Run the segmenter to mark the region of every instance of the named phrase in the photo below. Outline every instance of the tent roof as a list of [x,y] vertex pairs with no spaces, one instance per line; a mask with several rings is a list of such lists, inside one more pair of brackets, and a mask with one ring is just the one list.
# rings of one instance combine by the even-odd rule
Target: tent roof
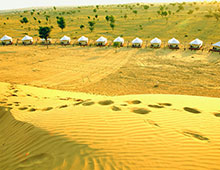
[[107,39],[105,37],[101,36],[100,38],[95,41],[97,42],[107,42]]
[[169,44],[180,44],[180,43],[177,39],[173,38],[169,40],[168,43]]
[[143,43],[143,42],[140,38],[136,37],[132,42],[133,44],[136,43]]
[[202,41],[197,38],[197,39],[194,40],[190,42],[190,45],[202,45],[203,43],[203,41]]
[[88,38],[84,36],[82,36],[77,40],[80,41],[88,41]]
[[1,39],[1,41],[7,40],[11,40],[12,42],[12,38],[6,35],[4,35]]
[[70,37],[69,37],[65,35],[59,40],[64,41],[70,41]]
[[156,37],[156,38],[153,39],[149,42],[152,44],[161,44],[161,40]]
[[213,46],[220,47],[220,41],[214,44],[212,44]]
[[[51,38],[47,38],[47,41],[51,41],[52,39]],[[39,40],[44,41],[46,40],[43,38]]]
[[119,42],[124,43],[124,39],[119,36],[120,37],[118,37],[112,42]]
[[22,41],[29,40],[33,41],[33,38],[27,35],[25,35],[22,39]]

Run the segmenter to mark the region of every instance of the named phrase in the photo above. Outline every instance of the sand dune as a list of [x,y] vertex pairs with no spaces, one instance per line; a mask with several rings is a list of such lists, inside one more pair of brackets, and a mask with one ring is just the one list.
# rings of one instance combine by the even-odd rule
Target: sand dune
[[97,169],[196,169],[218,169],[220,166],[220,137],[219,133],[220,129],[219,122],[220,118],[219,98],[214,98],[176,95],[132,95],[113,97],[86,94],[44,89],[33,87],[0,83],[0,125],[1,136],[0,141],[1,148],[0,157],[0,166],[4,169]]

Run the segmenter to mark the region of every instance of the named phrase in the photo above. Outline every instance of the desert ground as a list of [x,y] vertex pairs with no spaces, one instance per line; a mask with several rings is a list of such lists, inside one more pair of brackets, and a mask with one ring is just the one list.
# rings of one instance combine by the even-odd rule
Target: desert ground
[[[210,2],[175,3],[163,4],[135,4],[96,6],[39,8],[23,9],[8,11],[0,11],[0,36],[7,34],[13,38],[13,46],[0,46],[0,170],[178,170],[219,170],[220,162],[220,53],[209,52],[211,44],[220,41],[220,2]],[[126,42],[124,48],[116,48],[112,46],[100,47],[91,46],[81,47],[75,45],[78,38],[83,35],[89,37],[89,43],[93,44],[96,39],[101,36],[107,37],[110,45],[115,37],[122,36]],[[39,26],[48,26],[52,28],[51,36],[53,44],[48,47],[39,44],[38,30]],[[189,51],[189,42],[195,38],[199,38],[204,41],[202,49],[197,51]],[[174,37],[181,41],[180,50],[171,50],[167,48],[167,41]],[[162,40],[162,47],[158,49],[149,48],[149,41],[156,36]],[[34,44],[29,46],[21,46],[21,38],[27,34],[34,37]],[[142,48],[135,49],[130,47],[130,42],[136,37],[143,39],[144,43]],[[64,35],[71,36],[71,45],[65,46],[58,45],[59,39]],[[56,18],[61,16],[65,18],[66,26],[62,31],[57,25]],[[111,29],[105,16],[115,16],[115,28]],[[95,21],[95,27],[93,33],[89,31],[88,21]],[[157,14],[161,7],[167,12],[168,16],[161,16]],[[27,17],[28,23],[19,22],[23,17]],[[85,26],[80,29],[81,24]]]
[[45,46],[12,46],[0,47],[0,80],[4,82],[27,85],[45,88],[57,89],[62,90],[115,96],[119,95],[138,94],[176,94],[200,96],[220,97],[220,57],[219,53],[210,53],[206,51],[196,51],[182,50],[173,51],[167,48],[157,49],[144,48],[140,49],[134,49],[125,47],[121,48],[105,47],[101,48],[95,47],[76,47],[68,46],[64,47],[59,45],[55,46],[50,46],[48,50]]

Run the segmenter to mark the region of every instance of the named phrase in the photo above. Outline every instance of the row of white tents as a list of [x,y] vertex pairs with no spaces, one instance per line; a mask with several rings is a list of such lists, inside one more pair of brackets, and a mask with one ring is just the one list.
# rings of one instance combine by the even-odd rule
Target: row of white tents
[[[190,42],[190,47],[193,48],[199,48],[203,45],[203,41],[199,40],[200,39],[196,39]],[[168,43],[169,46],[177,49],[180,43],[177,39],[173,38],[169,40]],[[106,38],[102,36],[96,40],[96,44],[100,46],[104,46],[108,43],[107,38]],[[159,48],[161,46],[162,42],[159,38],[155,38],[150,41],[152,47],[157,47]],[[144,41],[137,37],[132,42],[132,46],[135,47],[141,47]],[[33,42],[33,38],[27,35],[25,35],[22,39],[22,43],[25,44],[32,44]],[[12,43],[12,38],[6,35],[1,38],[2,43],[7,45]],[[83,36],[78,39],[78,43],[81,45],[87,45],[89,40],[87,37]],[[67,36],[63,36],[60,40],[61,43],[64,44],[70,44],[71,38]],[[117,43],[121,46],[123,46],[125,42],[123,38],[121,37],[117,37],[113,42],[113,43]],[[214,44],[213,43],[213,47],[220,50],[220,42],[218,42]],[[45,42],[45,39],[41,39],[42,42]],[[48,39],[48,42],[51,42],[51,39]]]

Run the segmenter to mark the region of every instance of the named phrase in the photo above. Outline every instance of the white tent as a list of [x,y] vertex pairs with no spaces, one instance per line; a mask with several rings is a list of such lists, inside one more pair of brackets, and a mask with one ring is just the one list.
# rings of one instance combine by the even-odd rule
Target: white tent
[[179,45],[180,43],[177,39],[173,38],[169,40],[168,43],[170,45]]
[[69,44],[71,39],[70,38],[70,37],[64,35],[60,40],[61,44]]
[[220,50],[220,42],[216,42],[218,43],[212,44],[212,45],[214,48]]
[[[39,40],[41,41],[41,42],[45,44],[46,42],[46,40],[44,38]],[[48,38],[47,41],[47,43],[50,44],[52,40],[53,39]]]
[[2,44],[4,44],[8,45],[12,43],[12,38],[6,35],[5,35],[1,38]]
[[168,43],[169,48],[172,48],[179,49],[179,45],[180,43],[177,39],[173,38],[169,40]]
[[83,36],[79,38],[78,41],[80,45],[87,45],[88,43],[88,38],[84,36]]
[[33,38],[27,35],[25,35],[22,39],[23,44],[32,44],[33,42]]
[[118,37],[112,42],[116,43],[120,43],[122,46],[124,43],[124,39],[119,36],[120,37]]
[[142,40],[137,37],[132,41],[132,46],[135,47],[141,47],[143,42]]
[[106,45],[107,43],[107,39],[105,37],[101,36],[100,38],[96,40],[97,45]]
[[150,41],[151,45],[151,46],[156,47],[160,47],[161,45],[161,40],[156,37],[157,38],[155,38]]
[[196,39],[190,42],[191,47],[198,48],[199,48],[203,45],[203,41],[199,40],[200,39]]

